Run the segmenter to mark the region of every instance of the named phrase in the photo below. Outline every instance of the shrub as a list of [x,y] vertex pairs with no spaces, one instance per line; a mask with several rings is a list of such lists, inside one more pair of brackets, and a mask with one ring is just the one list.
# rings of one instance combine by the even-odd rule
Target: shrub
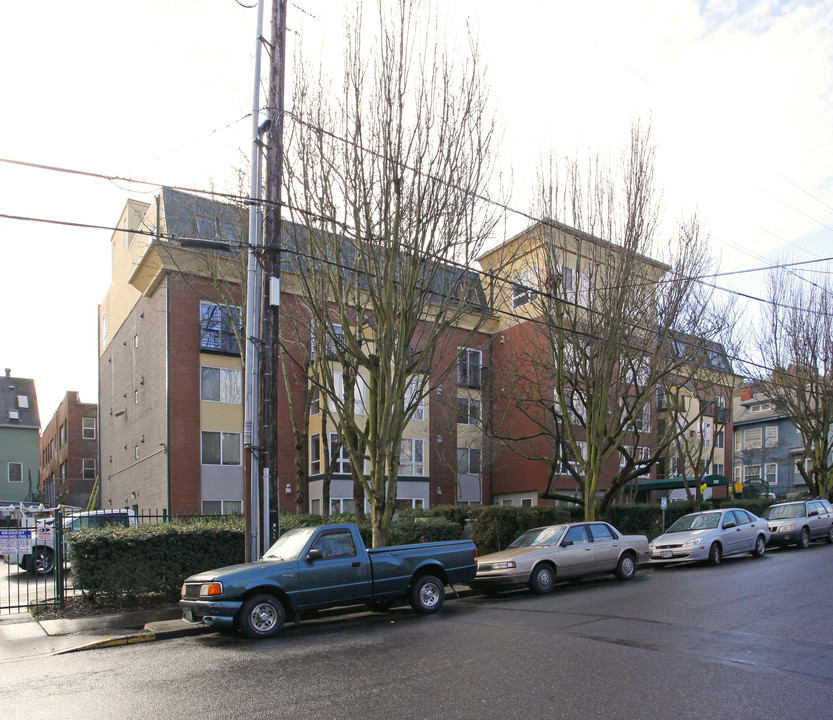
[[184,578],[190,575],[217,567],[242,563],[244,559],[244,524],[241,516],[219,519],[197,519],[186,522],[177,521],[128,527],[115,525],[69,534],[67,539],[75,586],[83,590],[93,599],[102,596],[111,599],[158,592],[175,598]]

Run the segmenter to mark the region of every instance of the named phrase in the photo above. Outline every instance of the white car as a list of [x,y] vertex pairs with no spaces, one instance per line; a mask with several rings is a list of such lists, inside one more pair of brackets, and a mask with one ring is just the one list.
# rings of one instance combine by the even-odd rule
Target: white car
[[663,534],[653,540],[649,546],[651,554],[650,563],[656,565],[704,561],[712,565],[719,565],[723,557],[751,552],[756,557],[764,556],[770,537],[768,522],[744,509],[734,508],[725,508],[686,515],[680,518]]

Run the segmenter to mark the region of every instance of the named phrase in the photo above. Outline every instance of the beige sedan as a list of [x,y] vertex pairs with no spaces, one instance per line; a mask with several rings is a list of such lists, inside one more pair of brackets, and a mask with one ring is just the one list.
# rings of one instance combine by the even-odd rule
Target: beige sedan
[[591,522],[555,525],[530,529],[510,544],[507,549],[478,558],[478,567],[475,579],[469,582],[471,587],[488,592],[527,586],[535,593],[543,594],[551,591],[556,581],[612,571],[619,580],[629,580],[635,575],[638,564],[648,562],[650,555],[647,538],[642,535],[624,536],[606,522]]

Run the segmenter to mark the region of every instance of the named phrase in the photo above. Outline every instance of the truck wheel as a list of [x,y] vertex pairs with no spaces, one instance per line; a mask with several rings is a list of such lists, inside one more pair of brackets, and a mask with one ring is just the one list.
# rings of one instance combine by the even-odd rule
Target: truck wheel
[[800,549],[807,549],[810,545],[811,540],[809,531],[806,527],[801,530],[800,538],[796,546]]
[[285,620],[285,610],[283,605],[278,599],[270,595],[262,594],[253,596],[246,601],[241,608],[239,624],[242,632],[247,637],[257,639],[265,639],[273,636],[281,629]]
[[29,560],[27,570],[30,575],[47,575],[53,571],[55,565],[54,552],[51,548],[45,547],[40,547],[35,549],[33,553],[29,556]]
[[413,609],[418,612],[425,614],[437,612],[441,608],[444,601],[445,592],[443,582],[434,576],[428,575],[424,575],[415,580],[409,594],[409,601]]
[[542,563],[533,570],[528,583],[531,590],[537,594],[546,594],[552,591],[555,583],[555,576],[552,566],[546,563]]

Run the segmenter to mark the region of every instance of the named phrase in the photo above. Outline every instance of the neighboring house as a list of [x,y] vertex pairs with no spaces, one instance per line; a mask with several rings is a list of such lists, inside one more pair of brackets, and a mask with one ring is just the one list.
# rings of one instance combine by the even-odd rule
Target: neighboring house
[[40,440],[40,468],[41,488],[45,503],[52,505],[62,505],[85,507],[89,501],[98,472],[98,407],[96,403],[81,403],[78,391],[68,391],[49,422],[44,428]]
[[733,399],[734,450],[733,483],[751,484],[759,486],[762,492],[771,493],[778,497],[784,497],[792,493],[807,492],[807,487],[795,464],[801,457],[803,446],[800,435],[788,416],[775,401],[747,386],[741,389],[741,394]]
[[12,377],[11,370],[7,368],[0,387],[0,504],[40,500],[39,483],[39,446],[40,422],[34,380]]

